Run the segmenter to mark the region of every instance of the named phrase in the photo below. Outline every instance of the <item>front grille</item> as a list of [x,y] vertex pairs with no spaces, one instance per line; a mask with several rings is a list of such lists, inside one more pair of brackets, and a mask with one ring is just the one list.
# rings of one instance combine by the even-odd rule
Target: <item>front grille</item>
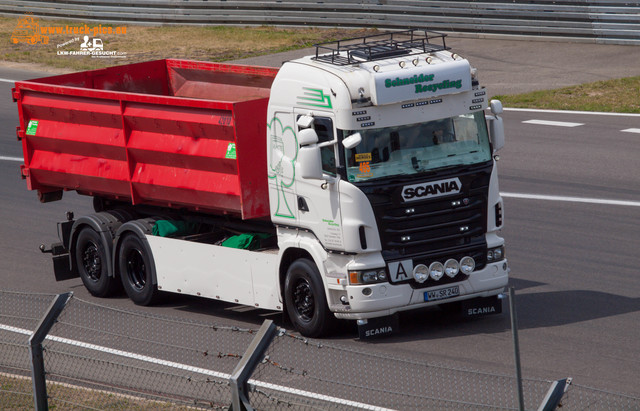
[[[411,259],[415,265],[424,264],[428,266],[435,261],[445,262],[449,257],[458,260],[465,256],[472,256],[476,262],[476,270],[484,268],[486,264],[486,241],[488,188],[492,169],[490,163],[462,175],[454,175],[461,180],[462,190],[458,194],[417,201],[403,202],[400,194],[403,186],[411,184],[442,180],[449,176],[438,176],[438,178],[403,181],[392,186],[378,187],[362,187],[369,198],[375,212],[382,243],[382,254],[386,262]],[[461,281],[467,277],[460,273],[453,278],[445,276],[438,281],[430,279],[420,285],[412,279],[407,281],[415,288],[421,288]]]
[[[435,200],[418,205],[414,205],[388,208],[383,216],[379,218],[380,228],[383,233],[383,250],[396,251],[404,255],[420,254],[426,250],[454,248],[468,244],[474,237],[483,236],[485,232],[486,222],[486,194],[480,193],[468,198],[464,195],[452,196],[445,199]],[[460,206],[451,205],[460,202]],[[462,205],[463,200],[468,205]]]

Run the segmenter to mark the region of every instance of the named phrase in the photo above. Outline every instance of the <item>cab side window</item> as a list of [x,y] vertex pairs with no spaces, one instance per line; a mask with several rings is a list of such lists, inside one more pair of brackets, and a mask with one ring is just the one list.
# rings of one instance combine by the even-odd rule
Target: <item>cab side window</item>
[[[318,136],[318,144],[320,144],[334,141],[333,121],[329,118],[323,117],[315,117],[313,126]],[[337,169],[335,151],[335,144],[334,144],[323,147],[320,148],[322,161],[322,167],[324,172],[332,176],[337,176]]]

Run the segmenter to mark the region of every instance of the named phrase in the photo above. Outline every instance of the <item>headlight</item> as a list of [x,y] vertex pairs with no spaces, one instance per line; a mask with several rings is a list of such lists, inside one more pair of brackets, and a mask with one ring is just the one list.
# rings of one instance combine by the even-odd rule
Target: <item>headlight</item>
[[432,279],[438,281],[444,274],[444,266],[442,263],[438,262],[433,262],[429,267],[429,274]]
[[388,278],[387,274],[385,269],[378,269],[376,270],[352,271],[349,272],[349,278],[350,284],[370,284],[375,283],[386,282]]
[[466,256],[467,257],[463,257],[460,261],[460,270],[463,274],[468,275],[472,273],[474,271],[475,267],[475,261],[472,257]]
[[492,249],[488,249],[487,254],[487,262],[490,263],[499,261],[505,258],[505,249],[504,245],[499,247],[493,248]]
[[445,262],[444,266],[444,270],[445,274],[451,278],[455,277],[458,273],[459,271],[459,266],[458,262],[454,259],[450,259]]
[[426,281],[429,277],[429,269],[426,265],[422,264],[417,264],[413,271],[413,275],[415,279],[418,283],[422,283]]

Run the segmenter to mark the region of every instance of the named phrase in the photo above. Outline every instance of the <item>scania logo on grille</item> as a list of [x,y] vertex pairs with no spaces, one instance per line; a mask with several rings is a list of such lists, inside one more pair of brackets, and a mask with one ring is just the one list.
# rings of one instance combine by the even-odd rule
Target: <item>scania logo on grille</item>
[[456,178],[425,183],[416,184],[402,187],[402,197],[405,202],[414,201],[423,199],[439,197],[459,193],[462,187],[460,180],[456,176]]

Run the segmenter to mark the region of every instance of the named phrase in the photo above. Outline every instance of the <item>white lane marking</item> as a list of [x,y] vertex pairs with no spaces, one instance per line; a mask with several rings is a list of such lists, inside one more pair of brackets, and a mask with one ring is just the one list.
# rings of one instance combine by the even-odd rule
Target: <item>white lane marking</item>
[[543,195],[519,193],[505,193],[501,192],[500,195],[506,198],[512,198],[536,200],[567,202],[610,205],[640,207],[640,201],[615,200],[607,199],[589,198],[575,197],[559,196]]
[[554,121],[542,120],[533,119],[531,120],[523,121],[521,122],[526,124],[547,125],[552,126],[567,127],[575,127],[584,125],[584,123],[562,122],[558,121]]
[[622,132],[639,133],[640,135],[640,128],[631,128],[627,129],[621,130]]
[[0,156],[0,161],[9,161],[22,162],[25,160],[22,158],[16,157],[12,157]]
[[554,110],[538,109],[516,108],[511,108],[505,107],[503,111],[526,112],[543,113],[566,114],[592,115],[617,116],[640,117],[640,114],[636,113],[626,113],[604,112],[576,111],[564,110]]
[[2,78],[0,78],[0,82],[4,82],[13,83],[17,81],[20,81],[18,80],[14,80]]
[[[231,375],[193,366],[182,364],[124,351],[55,336],[47,336],[46,339],[48,340],[82,348],[106,353],[132,359],[142,361],[210,376],[221,379],[229,380]],[[331,402],[356,408],[379,411],[393,411],[393,410],[372,405],[310,392],[258,381],[250,379],[249,383],[259,387],[293,394],[318,399],[322,401]],[[32,335],[32,331],[3,324],[0,324],[0,330],[26,335]]]

